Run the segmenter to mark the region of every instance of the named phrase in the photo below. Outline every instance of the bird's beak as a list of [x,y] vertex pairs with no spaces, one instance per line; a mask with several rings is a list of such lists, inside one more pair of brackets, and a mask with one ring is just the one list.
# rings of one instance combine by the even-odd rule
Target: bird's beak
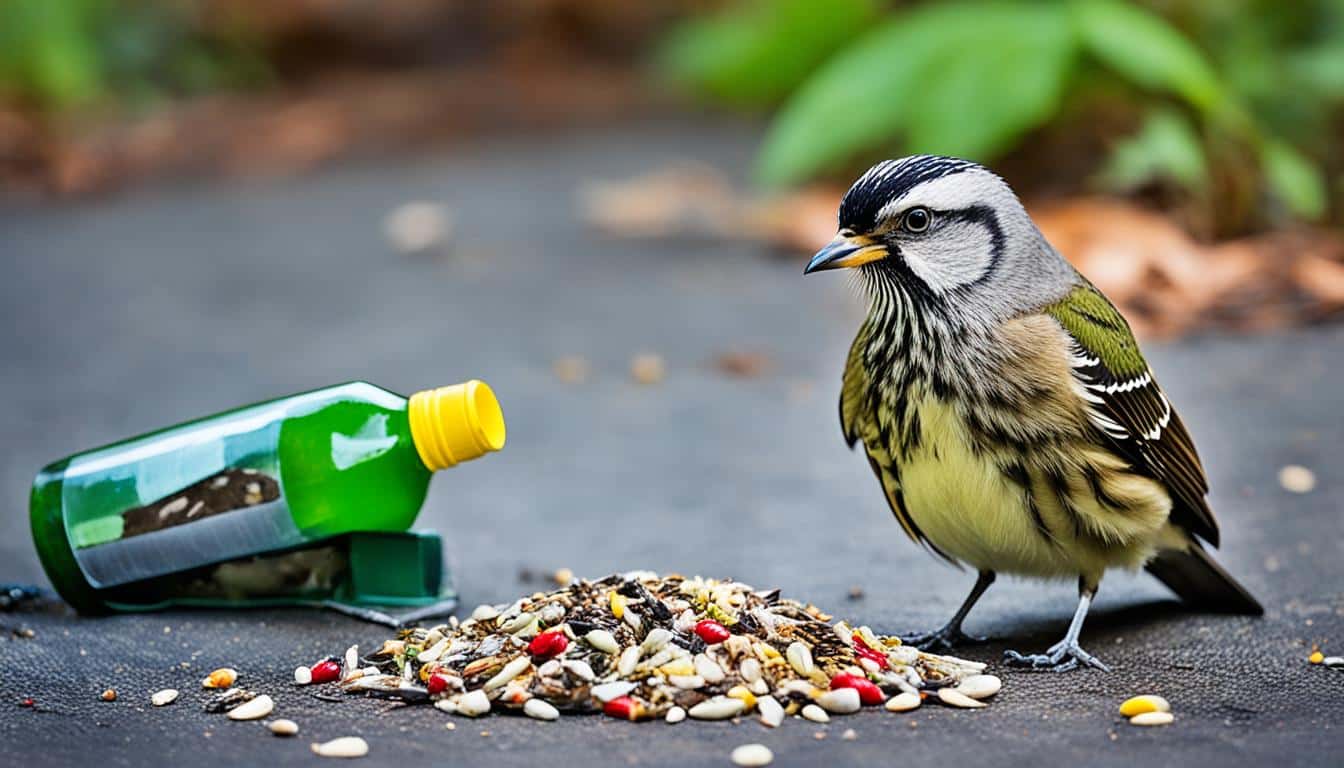
[[885,257],[887,253],[886,246],[861,235],[848,236],[838,235],[811,259],[804,270],[804,274],[827,270],[856,267]]

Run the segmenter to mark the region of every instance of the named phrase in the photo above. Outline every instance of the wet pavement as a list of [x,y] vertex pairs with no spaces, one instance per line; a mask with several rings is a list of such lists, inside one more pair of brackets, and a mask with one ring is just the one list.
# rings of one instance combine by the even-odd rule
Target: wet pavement
[[[71,207],[0,209],[0,398],[0,487],[9,509],[0,521],[0,581],[45,583],[27,532],[27,489],[44,462],[98,444],[251,401],[358,378],[403,392],[480,376],[497,390],[510,427],[506,451],[437,477],[420,524],[443,531],[465,605],[503,601],[545,587],[538,577],[564,565],[587,577],[636,568],[726,577],[772,587],[884,632],[926,628],[948,617],[974,578],[935,562],[902,536],[862,458],[845,449],[834,415],[840,365],[861,309],[840,276],[801,277],[802,257],[781,261],[753,247],[696,242],[634,243],[596,237],[577,222],[574,188],[585,179],[626,177],[682,158],[745,170],[755,141],[748,127],[661,124],[597,135],[506,141],[414,161],[345,167],[305,179],[164,187]],[[950,761],[963,765],[1337,764],[1344,744],[1344,673],[1305,664],[1312,642],[1344,652],[1344,478],[1344,327],[1244,339],[1210,337],[1148,347],[1150,359],[1202,449],[1225,542],[1218,558],[1266,604],[1264,619],[1187,614],[1148,576],[1113,573],[1104,583],[1083,643],[1115,669],[1059,675],[1005,670],[995,664],[1006,647],[1040,650],[1061,634],[1074,606],[1074,586],[1000,580],[972,615],[967,630],[996,638],[962,654],[994,663],[1006,686],[989,709],[971,712],[928,707],[908,716],[871,711],[820,726],[794,718],[773,732],[753,723],[630,724],[596,716],[543,723],[515,717],[449,721],[442,713],[359,698],[327,703],[288,685],[293,667],[356,642],[375,646],[388,631],[332,614],[294,611],[159,614],[82,620],[57,607],[0,617],[0,764],[100,763],[295,764],[314,761],[308,742],[357,733],[368,739],[374,764],[726,766],[732,746],[757,740],[772,747],[778,766]],[[303,729],[292,741],[200,711],[199,677],[220,665],[234,666]],[[444,259],[394,254],[381,233],[386,212],[416,199],[443,200],[458,212],[457,253]],[[1172,701],[1178,720],[1170,728],[1134,729],[1115,716],[1117,703],[1134,692],[1158,692]],[[712,364],[720,353],[768,354],[771,368],[757,378],[729,378]],[[631,382],[628,360],[642,351],[663,356],[668,375],[654,387]],[[1281,490],[1275,475],[1287,463],[1311,467],[1320,483],[1304,496]],[[589,359],[593,375],[583,384],[560,383],[551,362],[569,354]],[[152,709],[148,694],[166,686],[184,691],[174,706]],[[112,704],[97,698],[109,686],[121,694]]]

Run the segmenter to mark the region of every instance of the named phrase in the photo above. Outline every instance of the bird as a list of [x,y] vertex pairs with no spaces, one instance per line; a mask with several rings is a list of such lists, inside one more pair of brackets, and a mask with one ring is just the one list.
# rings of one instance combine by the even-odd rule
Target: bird
[[1039,579],[1078,579],[1078,603],[1063,639],[1040,654],[1006,651],[1006,664],[1040,670],[1110,669],[1078,641],[1088,610],[1107,570],[1144,568],[1196,609],[1259,615],[1263,607],[1212,558],[1206,546],[1219,545],[1219,528],[1206,499],[1209,484],[1190,434],[1156,379],[1123,315],[1046,240],[1006,181],[973,161],[934,155],[917,155],[876,163],[855,181],[840,201],[837,235],[808,262],[803,274],[848,268],[869,308],[846,357],[839,400],[841,431],[851,449],[860,445],[903,532],[943,561],[977,570],[976,583],[949,622],[935,631],[909,635],[904,640],[923,649],[944,650],[974,640],[962,630],[966,616],[1000,573]]

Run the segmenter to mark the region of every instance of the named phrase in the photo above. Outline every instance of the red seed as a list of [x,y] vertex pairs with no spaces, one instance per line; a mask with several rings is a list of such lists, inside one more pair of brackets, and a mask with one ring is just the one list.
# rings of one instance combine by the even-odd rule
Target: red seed
[[640,719],[643,715],[643,708],[639,701],[629,696],[621,696],[606,702],[603,707],[604,714],[615,718],[633,721]]
[[695,626],[694,630],[696,635],[707,644],[711,645],[723,642],[731,635],[730,631],[721,623],[712,619],[706,619],[698,622]]
[[856,656],[868,659],[878,665],[879,669],[889,669],[889,664],[885,653],[873,648],[866,643],[859,634],[855,633],[852,637]]
[[427,687],[428,693],[432,696],[441,693],[447,689],[450,681],[448,676],[438,673],[432,673],[427,680]]
[[339,679],[341,672],[341,668],[339,664],[333,660],[327,659],[316,664],[311,667],[311,682],[315,684],[330,682]]
[[568,637],[561,631],[554,630],[539,634],[533,638],[528,647],[529,652],[535,659],[546,659],[556,656],[565,651],[569,643]]
[[874,705],[881,704],[885,698],[879,687],[867,679],[856,675],[841,673],[832,678],[829,686],[831,690],[843,688],[851,688],[857,691],[863,705]]
[[20,707],[26,707],[30,708],[35,706],[35,702],[33,698],[24,698],[20,703]]

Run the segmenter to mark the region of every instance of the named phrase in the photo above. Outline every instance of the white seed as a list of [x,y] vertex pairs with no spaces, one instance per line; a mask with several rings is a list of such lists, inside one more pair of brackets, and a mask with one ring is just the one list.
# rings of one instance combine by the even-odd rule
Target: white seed
[[857,734],[854,729],[850,728],[845,730],[841,735],[842,739],[851,741],[857,739]]
[[814,686],[809,681],[793,679],[782,682],[777,691],[786,696],[790,694],[796,694],[808,697],[812,697],[817,692]]
[[628,608],[626,608],[623,614],[623,619],[628,626],[637,632],[641,629],[642,625],[640,615],[636,612]]
[[469,717],[478,717],[489,712],[492,704],[483,690],[475,690],[462,695],[457,702],[457,713]]
[[299,732],[299,727],[294,721],[286,719],[278,719],[268,723],[268,728],[274,735],[286,737],[295,735]]
[[618,659],[617,666],[618,675],[622,677],[627,677],[634,672],[639,663],[641,652],[640,646],[632,646],[623,650]]
[[973,699],[980,700],[992,697],[1001,690],[1002,683],[999,677],[993,675],[984,674],[969,676],[960,682],[954,689]]
[[534,614],[530,612],[522,612],[506,621],[498,627],[501,632],[510,634],[518,632],[528,627],[536,618]]
[[762,668],[760,662],[754,658],[746,658],[740,663],[738,671],[743,680],[748,683],[754,682],[762,678]]
[[829,722],[830,718],[826,711],[816,704],[807,704],[801,711],[801,715],[807,720],[818,723],[825,723]]
[[697,617],[693,610],[687,609],[678,615],[674,623],[674,627],[677,631],[684,632],[688,632],[692,630],[698,621]]
[[1174,717],[1170,712],[1160,711],[1154,711],[1137,714],[1128,719],[1132,725],[1139,726],[1163,726],[1168,725],[1174,722]]
[[527,655],[522,655],[509,662],[495,675],[484,684],[484,690],[489,691],[507,684],[531,666],[531,660]]
[[717,696],[701,702],[690,708],[688,712],[690,717],[703,720],[720,720],[734,717],[742,713],[745,709],[745,702],[739,699]]
[[419,653],[416,658],[418,662],[425,663],[438,661],[451,644],[450,638],[442,638]]
[[499,616],[499,612],[494,606],[483,604],[474,609],[471,615],[471,619],[478,621],[486,621],[494,619]]
[[672,652],[668,649],[664,649],[655,654],[646,661],[646,666],[653,668],[659,667],[667,663],[672,660],[673,656]]
[[563,668],[559,659],[551,659],[540,666],[537,670],[537,675],[544,677],[553,676]]
[[614,637],[610,632],[600,629],[594,629],[587,633],[584,638],[590,646],[599,651],[610,654],[616,654],[620,650]]
[[1314,472],[1308,468],[1298,465],[1287,465],[1280,469],[1278,477],[1281,486],[1290,492],[1302,494],[1311,492],[1316,484],[1316,478]]
[[152,705],[158,707],[165,706],[174,702],[179,697],[179,692],[174,689],[163,689],[152,694],[151,699]]
[[337,758],[358,758],[367,755],[369,751],[369,747],[366,741],[359,737],[342,737],[319,744],[314,742],[311,746],[312,751],[319,756]]
[[704,678],[698,675],[672,675],[668,677],[668,682],[675,687],[684,690],[694,690],[704,686],[706,682]]
[[828,712],[838,714],[849,714],[858,711],[861,707],[861,701],[858,691],[852,688],[840,688],[827,691],[817,698],[817,703]]
[[987,705],[982,702],[970,697],[954,688],[945,687],[938,690],[938,696],[941,702],[950,706],[969,709],[985,707]]
[[274,710],[274,702],[268,695],[262,694],[228,711],[227,715],[229,719],[242,721],[259,719],[267,716]]
[[637,687],[637,683],[626,681],[614,681],[593,686],[590,691],[591,695],[603,703],[607,702],[625,695]]
[[358,645],[352,645],[346,651],[344,657],[344,664],[342,670],[342,679],[347,679],[359,669]]
[[449,714],[457,714],[457,702],[451,699],[440,699],[434,703],[435,708]]
[[908,692],[903,692],[889,698],[885,705],[885,710],[893,712],[904,712],[913,710],[919,707],[921,703],[921,698],[918,693]]
[[771,764],[773,760],[773,754],[769,748],[762,744],[746,744],[735,748],[731,754],[731,759],[734,764],[748,768],[758,768]]
[[760,715],[759,719],[762,724],[771,728],[777,727],[782,723],[785,716],[785,710],[779,702],[770,695],[757,698],[756,705]]
[[672,706],[667,712],[665,716],[666,723],[673,724],[679,723],[686,719],[687,715],[686,710],[679,706]]
[[722,668],[713,660],[706,655],[702,653],[694,656],[693,663],[697,675],[703,678],[707,683],[716,684],[721,682],[725,679],[725,674]]
[[588,663],[582,660],[567,660],[561,662],[563,668],[567,670],[582,680],[590,682],[594,680],[596,676],[591,667]]
[[539,698],[533,698],[526,701],[523,708],[525,714],[535,719],[547,721],[552,721],[556,720],[560,717],[560,713],[553,705]]
[[662,650],[672,638],[672,633],[668,630],[662,627],[658,627],[651,630],[639,647],[641,652],[645,654],[652,654]]
[[763,679],[759,679],[747,685],[747,688],[755,695],[759,696],[766,695],[770,690],[768,683]]
[[309,685],[312,681],[312,676],[311,669],[306,666],[298,666],[294,671],[294,680],[297,685]]
[[795,641],[788,646],[786,653],[786,657],[790,665],[800,676],[808,677],[812,674],[814,667],[812,653],[806,645],[799,641]]
[[1338,656],[1329,656],[1322,659],[1322,664],[1328,667],[1339,667],[1344,666],[1344,657]]

